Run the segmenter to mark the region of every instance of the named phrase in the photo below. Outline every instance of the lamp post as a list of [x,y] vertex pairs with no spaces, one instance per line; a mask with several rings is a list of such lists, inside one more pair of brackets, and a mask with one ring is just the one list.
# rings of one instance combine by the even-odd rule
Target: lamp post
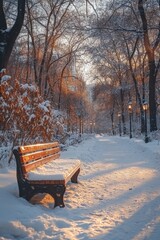
[[130,121],[130,138],[132,138],[132,103],[131,100],[128,104],[129,117]]
[[145,101],[143,104],[143,108],[145,116],[145,143],[148,143],[149,139],[148,140],[147,129],[147,113],[148,107],[148,103]]
[[79,124],[78,122],[79,128],[79,135],[80,137],[82,132],[81,121],[82,121],[81,117],[81,113],[79,111],[77,112],[78,120]]
[[92,133],[92,121],[90,121],[90,133]]
[[94,121],[93,123],[93,127],[94,127],[93,131],[95,134],[96,130],[95,127],[96,123]]
[[119,134],[121,137],[121,113],[118,113],[119,125]]

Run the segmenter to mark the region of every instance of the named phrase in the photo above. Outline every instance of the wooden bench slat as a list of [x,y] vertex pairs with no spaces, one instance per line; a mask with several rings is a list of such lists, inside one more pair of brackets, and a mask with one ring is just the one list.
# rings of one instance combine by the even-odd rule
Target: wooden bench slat
[[37,144],[32,145],[20,146],[18,149],[19,153],[23,154],[26,153],[32,152],[45,149],[46,150],[47,148],[58,147],[59,145],[59,143],[57,142],[53,142],[53,143]]
[[56,148],[48,149],[44,151],[40,150],[42,151],[27,154],[23,155],[20,157],[20,161],[23,163],[26,163],[32,161],[36,161],[37,159],[45,157],[49,155],[53,155],[59,152],[60,152],[60,148],[58,147],[54,147]]
[[73,169],[70,173],[70,174],[65,177],[65,183],[66,183],[70,180],[73,175],[74,175],[75,171],[78,171],[79,167],[76,168],[78,169]]
[[26,173],[40,166],[41,166],[46,163],[52,160],[59,158],[60,154],[54,154],[56,155],[49,156],[42,159],[38,160],[34,162],[29,163],[22,166],[23,172],[25,176],[26,174]]

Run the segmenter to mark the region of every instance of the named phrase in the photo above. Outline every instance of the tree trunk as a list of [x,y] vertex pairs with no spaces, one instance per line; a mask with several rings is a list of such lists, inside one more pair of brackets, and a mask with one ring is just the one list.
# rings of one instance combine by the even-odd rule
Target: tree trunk
[[156,69],[155,62],[153,59],[153,61],[149,61],[149,100],[150,116],[150,131],[156,131],[157,129],[156,112],[157,114],[156,101],[156,95],[155,91],[156,85],[156,78],[155,73]]
[[0,70],[7,67],[8,62],[15,42],[19,34],[22,27],[24,18],[25,10],[25,0],[18,0],[17,18],[12,28],[8,29],[7,28],[6,20],[5,15],[3,9],[3,1],[1,0],[0,3]]
[[[155,48],[152,47],[149,39],[148,26],[146,15],[144,9],[144,5],[143,7],[144,1],[142,0],[138,0],[138,8],[142,22],[143,34],[144,45],[148,59],[149,75],[149,100],[150,118],[150,131],[155,131],[157,130],[156,111],[156,97],[155,92],[156,76],[156,72],[155,55],[154,56]],[[159,39],[158,37],[156,42],[157,44],[158,46]]]
[[121,111],[122,117],[121,115],[122,120],[122,124],[123,128],[122,126],[123,132],[124,136],[126,133],[126,127],[125,120],[125,116],[124,111],[125,113],[124,108],[124,90],[122,88],[122,83],[120,79],[119,78],[120,88],[121,86],[120,93],[121,107]]

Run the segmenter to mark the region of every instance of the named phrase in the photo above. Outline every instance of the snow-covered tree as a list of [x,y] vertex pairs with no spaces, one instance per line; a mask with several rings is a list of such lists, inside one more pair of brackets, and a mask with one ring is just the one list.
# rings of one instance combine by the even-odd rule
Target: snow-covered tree
[[0,70],[7,67],[8,62],[15,42],[21,30],[23,24],[25,11],[25,0],[18,0],[17,5],[17,16],[13,25],[8,27],[7,24],[6,15],[4,9],[4,1],[2,0],[0,2]]

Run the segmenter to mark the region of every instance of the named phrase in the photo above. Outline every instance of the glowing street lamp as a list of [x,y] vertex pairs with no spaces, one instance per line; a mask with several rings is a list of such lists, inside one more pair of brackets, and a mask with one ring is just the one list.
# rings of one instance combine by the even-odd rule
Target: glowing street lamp
[[147,113],[148,107],[148,103],[145,101],[143,104],[143,108],[145,115],[145,143],[148,143],[149,140],[147,134]]
[[92,126],[92,121],[90,121],[90,133],[92,133],[92,128],[93,124]]
[[121,113],[118,113],[119,125],[119,134],[121,137]]
[[131,100],[128,104],[129,117],[130,121],[130,138],[132,138],[132,103]]

